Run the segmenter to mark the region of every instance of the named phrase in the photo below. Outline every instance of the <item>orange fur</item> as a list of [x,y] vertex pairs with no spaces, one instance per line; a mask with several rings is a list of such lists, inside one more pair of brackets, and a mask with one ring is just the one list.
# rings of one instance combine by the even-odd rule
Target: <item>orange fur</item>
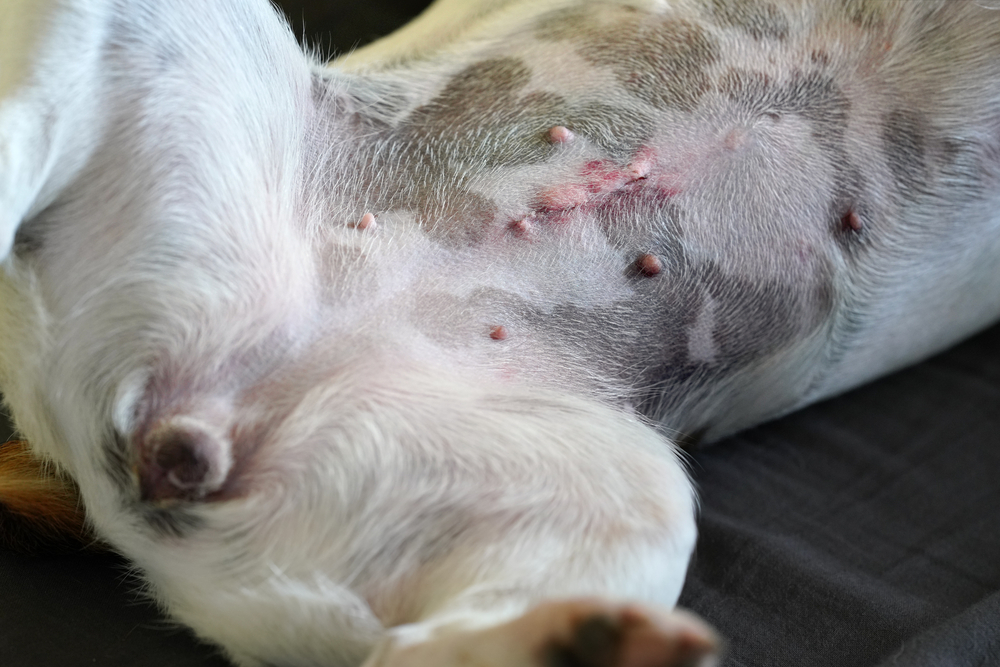
[[77,488],[71,479],[55,471],[51,465],[33,455],[26,442],[12,441],[0,445],[0,545],[20,551],[33,551],[80,546],[91,542]]

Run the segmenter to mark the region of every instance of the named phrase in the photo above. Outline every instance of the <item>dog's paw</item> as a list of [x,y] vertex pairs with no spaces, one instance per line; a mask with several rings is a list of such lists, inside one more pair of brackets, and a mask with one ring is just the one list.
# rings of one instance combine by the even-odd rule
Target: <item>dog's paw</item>
[[711,667],[717,663],[720,642],[714,632],[704,623],[692,615],[684,612],[661,612],[635,606],[614,607],[588,602],[569,602],[543,606],[528,615],[538,615],[537,621],[544,622],[545,616],[549,616],[555,634],[539,648],[537,664],[543,667]]
[[718,661],[720,642],[713,629],[692,614],[680,611],[667,612],[634,605],[621,605],[595,600],[570,600],[545,603],[519,617],[505,623],[477,629],[462,629],[462,622],[436,628],[413,643],[406,641],[384,645],[370,658],[365,667],[533,667],[714,667]]

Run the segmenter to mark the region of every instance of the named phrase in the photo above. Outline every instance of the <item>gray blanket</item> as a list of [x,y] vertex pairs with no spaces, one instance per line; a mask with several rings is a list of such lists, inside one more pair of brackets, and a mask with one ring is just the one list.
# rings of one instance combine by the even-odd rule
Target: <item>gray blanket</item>
[[695,455],[691,466],[702,492],[701,539],[681,602],[706,616],[730,638],[729,665],[888,666],[1000,665],[1000,327],[995,327],[951,351],[874,384],[745,433]]

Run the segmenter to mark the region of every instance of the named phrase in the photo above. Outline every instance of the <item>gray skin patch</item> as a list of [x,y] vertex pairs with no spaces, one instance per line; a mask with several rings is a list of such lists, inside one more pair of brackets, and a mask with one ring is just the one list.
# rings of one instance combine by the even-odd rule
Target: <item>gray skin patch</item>
[[[977,142],[955,138],[945,138],[939,141],[941,175],[950,181],[950,186],[958,199],[968,201],[982,198],[989,181],[995,179],[1000,163],[1000,155],[990,155],[990,147],[985,148]],[[994,151],[1000,146],[993,146]]]
[[378,137],[370,146],[367,161],[357,170],[373,179],[365,189],[379,198],[369,204],[380,210],[416,210],[418,222],[437,239],[456,245],[479,243],[495,222],[497,210],[495,203],[470,191],[464,184],[469,175],[488,169],[536,164],[549,160],[555,151],[548,133],[553,126],[562,125],[601,148],[611,158],[624,162],[647,140],[652,120],[639,112],[594,101],[571,104],[557,94],[536,91],[522,94],[532,74],[519,58],[497,58],[474,63],[453,77],[434,99],[413,111],[395,128],[381,128],[360,116],[354,122],[360,135]]
[[835,192],[830,204],[826,226],[849,256],[856,255],[857,250],[867,237],[867,224],[863,233],[844,235],[844,220],[852,211],[867,221],[873,218],[872,208],[866,204],[864,181],[858,168],[853,163],[846,148],[845,141],[850,111],[850,102],[831,77],[820,71],[794,73],[788,80],[779,84],[772,81],[768,75],[743,69],[733,68],[720,79],[719,89],[754,118],[767,115],[780,120],[781,115],[793,114],[810,121],[812,137],[828,159],[834,170]]
[[[647,349],[645,378],[651,390],[638,402],[643,412],[655,418],[669,418],[679,412],[682,403],[705,387],[714,385],[737,369],[773,354],[795,340],[817,330],[833,307],[834,294],[830,274],[817,276],[810,289],[803,290],[803,286],[774,279],[766,280],[746,278],[725,272],[712,263],[684,269],[682,273],[668,278],[676,284],[656,297],[658,303],[669,300],[663,314],[670,314],[668,319],[682,330],[682,338],[673,346]],[[712,341],[717,352],[712,360],[692,358],[688,339],[697,323],[699,313],[709,305],[710,298],[713,312]]]
[[584,135],[593,143],[600,147],[610,159],[623,162],[631,157],[649,138],[649,130],[653,125],[653,120],[638,111],[596,102],[569,108],[565,126],[573,132]]
[[710,16],[722,25],[743,30],[757,41],[764,39],[783,40],[787,38],[790,28],[787,18],[776,6],[768,2],[755,2],[743,0],[712,0],[709,6]]
[[404,144],[422,147],[419,153],[428,164],[452,163],[455,167],[472,165],[478,168],[528,165],[545,161],[553,153],[547,132],[555,125],[562,125],[574,132],[585,136],[606,151],[633,152],[648,135],[640,128],[652,126],[652,120],[638,112],[597,102],[571,104],[558,94],[540,92],[518,95],[530,80],[531,72],[519,59],[503,58],[475,63],[456,75],[435,99],[414,111],[402,124],[396,140]]
[[[563,304],[546,313],[529,311],[526,304],[510,304],[507,308],[525,318],[524,325],[542,339],[556,340],[592,361],[591,368],[603,376],[616,379],[630,392],[627,399],[642,413],[673,426],[674,419],[684,419],[681,405],[734,372],[776,352],[820,327],[835,304],[831,269],[826,269],[806,288],[791,282],[745,278],[724,272],[713,263],[694,266],[687,260],[665,264],[661,273],[652,278],[637,276],[634,283],[635,295],[629,301],[593,309]],[[713,309],[712,342],[717,352],[712,359],[693,358],[689,342],[701,312],[711,300]]]
[[417,211],[417,222],[432,236],[456,246],[465,246],[477,244],[482,240],[494,223],[498,212],[498,207],[494,202],[480,195],[456,186],[431,187],[426,185],[417,191],[417,199],[397,202],[397,206],[404,209],[414,207]]
[[37,253],[43,248],[43,234],[39,228],[29,223],[27,224],[22,224],[15,233],[13,247],[13,251],[17,256],[22,257]]
[[623,88],[637,98],[659,109],[675,109],[689,112],[694,110],[702,96],[712,88],[706,69],[718,58],[718,46],[701,27],[686,21],[642,14],[630,8],[621,8],[611,22],[602,22],[587,8],[556,11],[540,22],[536,35],[542,39],[578,42],[580,55],[593,64],[610,68],[617,75]]
[[[743,277],[725,272],[712,262],[695,264],[683,251],[683,212],[673,204],[643,190],[625,191],[595,212],[610,241],[630,256],[650,252],[662,261],[660,271],[650,278],[633,265],[622,268],[632,285],[633,295],[628,301],[592,308],[563,304],[543,313],[520,301],[501,305],[502,311],[523,319],[523,326],[545,340],[556,340],[591,361],[591,368],[603,377],[614,378],[631,393],[626,398],[640,411],[655,419],[680,416],[681,403],[739,369],[777,352],[795,340],[816,331],[834,307],[833,268],[821,267],[808,288],[798,283]],[[711,303],[713,314],[711,342],[716,352],[711,359],[693,356],[690,341],[701,313]],[[644,228],[625,231],[633,220],[644,220]],[[500,301],[502,295],[490,295]]]
[[886,13],[885,0],[843,0],[842,10],[849,20],[856,25],[867,30],[879,28],[884,25]]
[[502,58],[474,63],[454,77],[434,100],[415,110],[390,137],[401,158],[377,169],[395,188],[377,188],[382,192],[395,192],[393,199],[381,203],[381,208],[417,210],[418,222],[438,238],[460,246],[478,242],[492,225],[497,211],[494,203],[470,192],[461,183],[470,170],[537,163],[547,158],[553,149],[544,136],[549,127],[566,119],[560,112],[565,104],[557,95],[538,93],[519,97],[519,93],[530,81],[531,71],[517,58]]
[[[611,194],[593,213],[610,242],[616,247],[625,250],[627,254],[638,256],[650,252],[662,262],[673,267],[683,265],[684,257],[682,245],[682,211],[668,198],[640,187],[634,188],[627,187]],[[639,226],[635,221],[642,221]]]
[[[653,418],[669,417],[668,427],[678,423],[696,399],[740,368],[751,366],[819,328],[834,305],[833,270],[821,262],[809,280],[755,277],[755,271],[741,271],[740,257],[712,260],[684,251],[684,213],[669,192],[639,180],[583,204],[579,213],[597,223],[623,258],[621,272],[631,291],[629,298],[595,307],[560,302],[539,305],[500,289],[479,290],[462,298],[438,294],[434,313],[424,313],[426,334],[444,345],[467,345],[466,337],[486,337],[491,324],[502,323],[512,332],[509,343],[492,349],[513,351],[530,338],[573,364],[577,359],[599,392],[615,395]],[[492,201],[471,195],[470,182],[492,169],[547,162],[560,152],[548,133],[557,124],[587,138],[612,161],[629,159],[646,143],[656,123],[641,114],[594,100],[568,101],[556,93],[528,91],[531,70],[517,58],[495,58],[474,63],[451,78],[436,97],[390,127],[372,132],[372,123],[357,122],[368,142],[362,151],[363,194],[382,200],[364,202],[372,210],[415,210],[424,230],[437,240],[471,247],[483,241],[498,212]],[[538,31],[546,39],[570,42],[586,60],[618,73],[625,91],[662,109],[693,110],[709,89],[729,96],[747,118],[795,114],[810,122],[816,143],[836,168],[838,201],[831,205],[830,227],[839,231],[844,214],[860,212],[861,180],[849,161],[845,143],[849,102],[830,77],[820,71],[797,73],[778,83],[761,74],[734,68],[715,85],[704,69],[716,59],[716,47],[705,31],[691,23],[642,14],[633,10],[590,6],[554,12]],[[634,261],[648,252],[663,264],[655,276],[642,272]],[[457,312],[469,331],[442,331],[439,323]]]
[[899,109],[889,113],[883,122],[882,135],[888,163],[896,182],[900,197],[904,199],[913,199],[926,187],[928,176],[926,159],[927,147],[927,133],[922,118],[912,111]]
[[[475,63],[456,75],[435,99],[414,111],[401,127],[402,141],[428,147],[427,160],[433,163],[448,161],[464,162],[483,167],[493,167],[536,163],[545,159],[549,152],[543,133],[557,122],[562,100],[553,94],[535,93],[518,100],[518,93],[530,82],[531,70],[517,58],[501,58]],[[483,128],[501,127],[509,131],[506,141],[499,142]]]
[[767,74],[734,68],[723,76],[719,84],[720,90],[754,117],[769,114],[796,114],[814,123],[812,135],[824,149],[842,151],[851,103],[830,77],[820,72],[796,72],[785,82],[776,85]]
[[657,108],[693,111],[701,97],[712,87],[705,69],[715,61],[717,54],[715,45],[701,27],[682,21],[659,20],[650,25],[636,20],[627,20],[612,28],[581,50],[584,57],[598,64],[610,67],[616,72],[625,90]]
[[832,270],[827,271],[830,275],[818,277],[810,290],[804,291],[801,285],[775,280],[752,279],[728,274],[711,264],[702,268],[702,282],[716,303],[715,314],[714,341],[718,347],[721,364],[738,367],[779,350],[798,337],[815,330],[826,318],[833,306],[834,298],[831,280]]
[[[568,341],[572,348],[589,351],[591,357],[603,360],[599,370],[607,376],[617,378],[626,386],[639,388],[664,380],[664,376],[648,372],[651,360],[667,356],[676,368],[687,367],[688,333],[700,309],[702,291],[683,251],[682,212],[671,202],[661,200],[641,190],[631,192],[625,190],[595,212],[611,243],[625,251],[626,256],[639,256],[648,252],[660,260],[660,270],[654,278],[646,275],[633,263],[622,268],[632,286],[634,295],[629,301],[596,308],[582,308],[568,305],[557,307],[550,315],[536,314],[529,324]],[[644,220],[644,229],[634,229],[634,220]]]

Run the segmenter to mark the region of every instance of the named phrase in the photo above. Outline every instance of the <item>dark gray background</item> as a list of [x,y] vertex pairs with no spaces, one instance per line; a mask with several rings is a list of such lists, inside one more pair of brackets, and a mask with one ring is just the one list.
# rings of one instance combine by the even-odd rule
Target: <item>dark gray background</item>
[[[897,667],[1000,665],[1000,327],[996,327],[945,354],[859,390],[750,431],[695,454],[690,466],[702,493],[701,539],[681,603],[703,614],[729,638],[728,667],[839,667],[883,665]],[[30,558],[0,551],[0,664],[10,667],[140,666],[145,667],[223,667],[227,664],[183,629],[172,626],[135,592],[124,562],[110,554],[69,554]],[[322,2],[288,0],[282,3],[300,36],[304,32],[327,53],[350,49],[396,27],[421,8],[422,0],[381,0]]]

